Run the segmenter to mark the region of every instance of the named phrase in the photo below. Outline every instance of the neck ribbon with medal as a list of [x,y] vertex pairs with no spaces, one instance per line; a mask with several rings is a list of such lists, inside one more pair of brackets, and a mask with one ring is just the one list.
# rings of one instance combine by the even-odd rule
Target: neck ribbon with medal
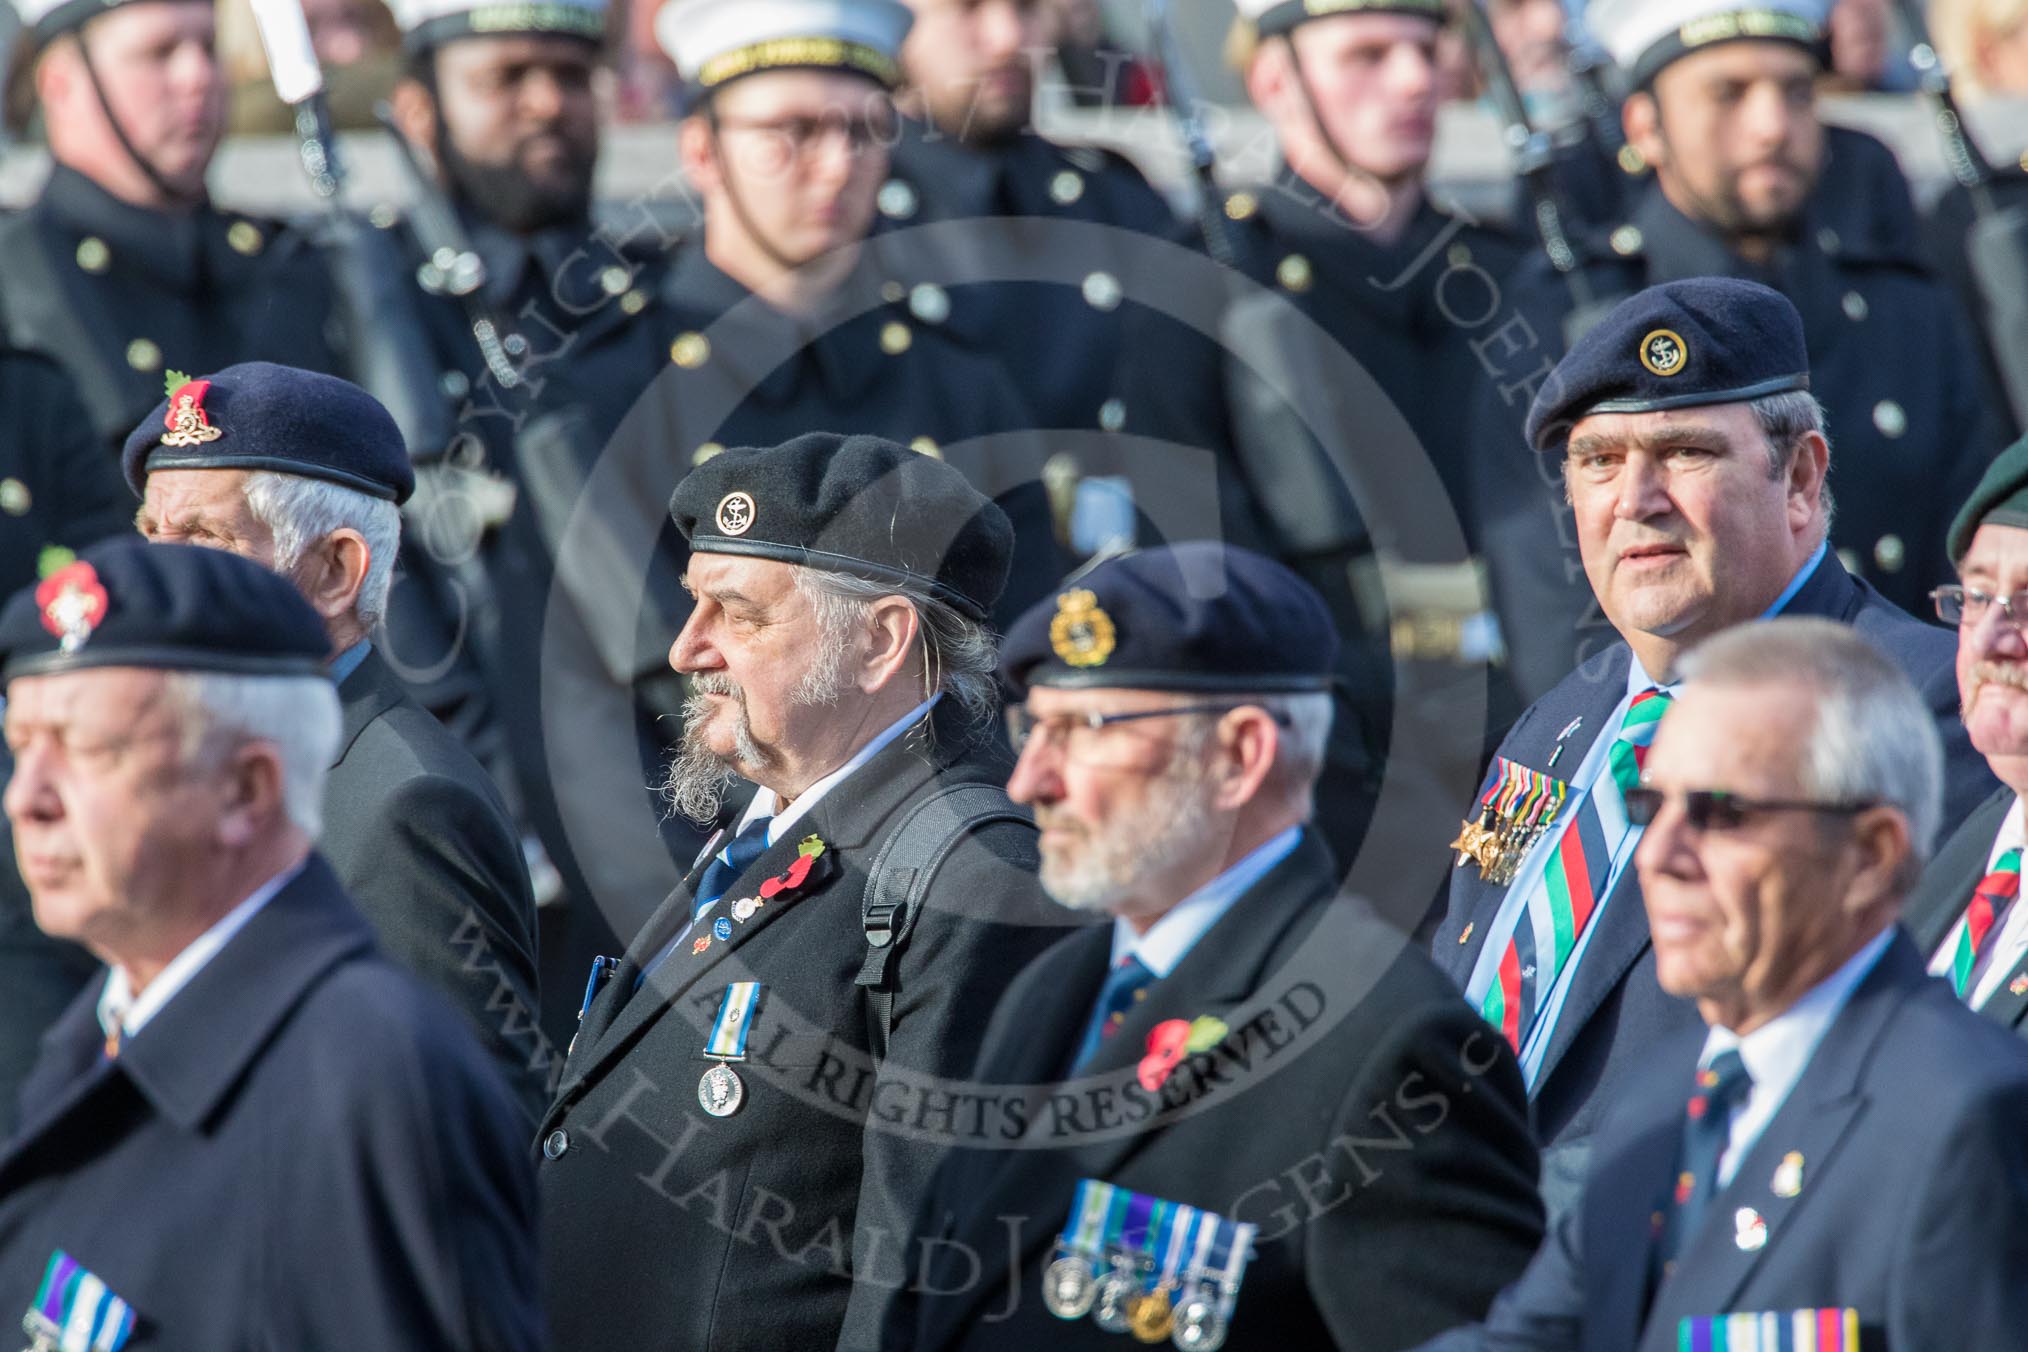
[[1257,1226],[1226,1219],[1201,1209],[1140,1194],[1096,1180],[1080,1180],[1069,1219],[1057,1245],[1057,1256],[1043,1274],[1043,1297],[1048,1310],[1061,1319],[1074,1320],[1088,1315],[1105,1332],[1129,1334],[1150,1345],[1166,1340],[1185,1352],[1214,1352],[1224,1344]]
[[[1457,865],[1477,862],[1483,880],[1499,886],[1510,884],[1528,851],[1555,821],[1569,793],[1568,783],[1504,758],[1497,758],[1478,797],[1479,815],[1477,822],[1465,821],[1450,848],[1458,853]],[[1569,726],[1558,740],[1557,755],[1561,753],[1563,743],[1582,720]]]
[[22,1352],[120,1352],[134,1331],[136,1316],[131,1307],[96,1276],[60,1249],[52,1254],[33,1304],[22,1319],[22,1329],[31,1342]]

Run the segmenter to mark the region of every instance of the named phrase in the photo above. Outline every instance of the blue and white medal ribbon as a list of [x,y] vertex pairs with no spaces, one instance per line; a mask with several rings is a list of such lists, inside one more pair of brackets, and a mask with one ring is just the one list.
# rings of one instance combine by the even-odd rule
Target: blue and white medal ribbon
[[726,1062],[745,1059],[752,1026],[758,1008],[762,986],[758,981],[728,984],[702,1053],[716,1062],[700,1080],[698,1095],[700,1104],[708,1114],[718,1117],[730,1116],[741,1106],[744,1096],[743,1083]]
[[60,1249],[52,1254],[34,1304],[23,1318],[22,1328],[31,1340],[30,1352],[118,1352],[130,1338],[135,1324],[135,1312],[97,1277]]
[[1117,1190],[1110,1184],[1086,1178],[1078,1183],[1069,1219],[1058,1240],[1058,1255],[1043,1273],[1043,1294],[1046,1307],[1057,1317],[1073,1321],[1090,1311],[1096,1295],[1095,1265],[1102,1257],[1104,1230]]

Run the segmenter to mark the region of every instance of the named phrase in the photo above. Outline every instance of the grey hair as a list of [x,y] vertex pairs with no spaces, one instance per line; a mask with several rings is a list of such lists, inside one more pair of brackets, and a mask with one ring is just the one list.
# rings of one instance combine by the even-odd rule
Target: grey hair
[[[1825,437],[1828,443],[1826,413],[1821,403],[1807,389],[1770,395],[1749,402],[1749,409],[1767,443],[1770,457],[1770,477],[1779,479],[1787,472],[1803,437],[1811,431]],[[1821,515],[1827,536],[1835,508],[1828,478],[1820,493]]]
[[1746,624],[1723,632],[1684,656],[1678,668],[1690,682],[1731,686],[1796,685],[1809,692],[1814,716],[1799,769],[1800,789],[1813,799],[1842,802],[1879,801],[1896,807],[1908,818],[1914,866],[1927,859],[1940,823],[1943,768],[1941,741],[1929,710],[1907,676],[1849,626],[1823,619],[1796,617]]
[[981,722],[991,717],[1000,702],[996,680],[998,649],[993,631],[919,588],[868,580],[828,570],[799,566],[794,569],[795,586],[813,607],[826,660],[818,663],[813,674],[831,671],[852,629],[867,622],[874,601],[886,596],[901,596],[917,613],[925,676],[925,699],[938,690],[956,702],[970,722]]
[[164,691],[184,712],[183,760],[186,764],[251,741],[270,742],[276,749],[283,773],[283,804],[290,821],[314,841],[321,834],[325,781],[339,741],[341,720],[339,701],[331,681],[317,676],[253,676],[190,672],[168,672]]
[[385,615],[402,528],[399,509],[391,502],[333,482],[301,476],[262,471],[248,477],[244,495],[252,515],[268,527],[274,538],[274,570],[291,576],[309,548],[340,529],[349,528],[363,536],[368,550],[368,570],[354,606],[359,623],[370,629]]

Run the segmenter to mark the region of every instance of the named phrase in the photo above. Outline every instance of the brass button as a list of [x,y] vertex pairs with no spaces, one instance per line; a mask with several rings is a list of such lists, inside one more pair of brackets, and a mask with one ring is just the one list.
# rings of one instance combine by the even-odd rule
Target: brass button
[[368,220],[376,229],[389,230],[398,224],[400,218],[396,207],[390,203],[383,202],[375,205],[368,213]]
[[898,356],[908,351],[912,345],[912,333],[907,325],[897,321],[891,321],[882,327],[879,339],[881,348],[887,355]]
[[910,184],[900,179],[890,179],[881,188],[877,196],[877,204],[880,211],[890,219],[903,220],[913,217],[919,209],[919,197]]
[[1876,404],[1873,410],[1873,420],[1876,427],[1883,435],[1891,439],[1898,439],[1907,432],[1907,417],[1904,409],[1895,400],[1885,399]]
[[1638,176],[1647,170],[1647,164],[1641,152],[1629,143],[1621,147],[1617,155],[1618,167],[1628,176]]
[[1640,251],[1644,244],[1644,236],[1637,226],[1625,223],[1612,231],[1609,237],[1610,247],[1617,253],[1623,256],[1630,256]]
[[693,452],[692,459],[693,466],[701,466],[722,453],[726,448],[719,442],[706,442],[701,445]]
[[920,436],[910,441],[910,448],[915,452],[940,461],[944,458],[939,444],[932,438],[925,436]]
[[1896,535],[1890,533],[1881,537],[1876,543],[1873,553],[1875,563],[1882,572],[1898,573],[1906,563],[1906,550],[1903,541]]
[[631,275],[626,268],[615,265],[603,269],[599,275],[599,283],[608,295],[619,296],[626,292],[631,284]]
[[1865,320],[1869,313],[1868,302],[1860,292],[1853,290],[1845,293],[1841,301],[1843,311],[1849,320],[1856,323]]
[[1108,272],[1096,271],[1087,276],[1082,285],[1082,295],[1088,305],[1099,311],[1112,311],[1119,306],[1123,298],[1123,288],[1117,279]]
[[110,249],[103,240],[95,236],[87,236],[78,243],[75,254],[77,265],[87,273],[98,274],[104,273],[110,265],[111,259]]
[[1062,206],[1071,206],[1081,199],[1085,191],[1085,183],[1083,175],[1073,170],[1064,170],[1057,173],[1050,182],[1049,193],[1053,201]]
[[909,309],[916,318],[927,324],[940,325],[948,319],[951,311],[951,303],[947,292],[941,287],[932,283],[924,283],[915,287],[909,294]]
[[1311,288],[1314,278],[1312,266],[1307,258],[1300,254],[1291,254],[1283,259],[1277,268],[1276,275],[1279,284],[1291,293],[1307,293]]
[[227,242],[233,250],[244,256],[253,257],[261,251],[266,242],[263,232],[250,222],[241,220],[232,222],[227,231]]
[[1236,222],[1248,220],[1256,214],[1259,205],[1258,200],[1252,193],[1242,191],[1231,194],[1226,200],[1224,210],[1229,219]]
[[687,332],[678,337],[672,344],[670,350],[671,360],[682,369],[696,369],[702,366],[709,360],[711,353],[710,343],[701,333]]
[[149,372],[159,369],[163,359],[161,351],[157,344],[145,338],[136,338],[128,344],[125,354],[126,360],[130,367],[137,371]]
[[32,497],[26,485],[18,478],[9,477],[0,480],[0,512],[16,517],[25,516],[32,504]]
[[640,314],[646,308],[647,300],[645,293],[638,289],[633,289],[622,296],[619,303],[623,313],[631,316]]

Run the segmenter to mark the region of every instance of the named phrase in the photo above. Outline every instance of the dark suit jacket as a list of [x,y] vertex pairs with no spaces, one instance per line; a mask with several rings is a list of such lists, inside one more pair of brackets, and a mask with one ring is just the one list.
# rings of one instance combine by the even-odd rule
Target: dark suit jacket
[[[1586,1145],[1624,1076],[1647,1059],[1659,1041],[1698,1022],[1692,1005],[1665,995],[1657,983],[1638,879],[1629,866],[1593,924],[1597,928],[1575,974],[1533,1094],[1537,1134],[1544,1144],[1543,1193],[1553,1216],[1574,1198],[1584,1178]],[[1844,571],[1834,554],[1828,554],[1783,612],[1788,615],[1828,617],[1851,624],[1910,676],[1933,713],[1946,750],[1946,820],[1958,820],[1991,791],[1994,781],[1958,718],[1954,641],[1946,631],[1915,620]],[[1502,743],[1499,755],[1546,774],[1573,774],[1597,736],[1608,735],[1612,712],[1624,695],[1631,654],[1622,642],[1584,665],[1527,711]],[[1469,978],[1506,891],[1481,879],[1468,865],[1453,871],[1448,913],[1433,939],[1433,956],[1462,988]],[[1583,720],[1551,768],[1558,734],[1577,717]]]
[[[893,742],[833,789],[745,872],[697,931],[705,950],[687,940],[636,990],[643,965],[690,921],[697,868],[639,934],[585,1016],[566,1067],[563,1088],[541,1125],[545,1264],[557,1348],[803,1349],[873,1345],[902,1235],[941,1154],[939,1137],[909,1138],[947,1086],[969,1072],[990,1014],[1010,980],[1067,922],[1037,888],[1034,828],[1014,821],[987,825],[946,860],[900,957],[892,1042],[884,1065],[869,1061],[869,1003],[855,982],[868,949],[860,913],[869,862],[907,806],[950,783],[1003,784],[1005,760],[964,741],[941,705],[932,747],[920,729]],[[764,986],[741,1077],[746,1101],[728,1117],[708,1116],[697,1103],[708,1029],[729,984],[750,979]],[[814,833],[828,846],[805,884],[766,901],[724,941],[709,938],[712,921],[797,861],[799,841]]]
[[319,1347],[534,1352],[542,1337],[535,1291],[534,1204],[519,1118],[495,1072],[447,1005],[375,953],[372,935],[326,865],[315,857],[110,1061],[103,1059],[95,982],[54,1026],[25,1092],[23,1129],[0,1151],[0,1297],[11,1319],[31,1304],[52,1251],[64,1249],[137,1311],[132,1349],[303,1349]]
[[[1088,1318],[1065,1324],[1046,1311],[1039,1289],[1080,1178],[1094,1178],[1261,1226],[1232,1320],[1229,1349],[1394,1349],[1481,1314],[1497,1290],[1524,1266],[1541,1233],[1534,1150],[1514,1058],[1405,937],[1354,899],[1334,899],[1337,875],[1323,846],[1310,836],[1240,899],[1132,1011],[1078,1079],[1062,1083],[1110,965],[1110,925],[1066,938],[1023,973],[996,1015],[977,1078],[992,1092],[1024,1094],[1028,1130],[1020,1148],[962,1150],[945,1166],[920,1232],[931,1237],[908,1304],[898,1304],[889,1347],[948,1348],[1120,1347]],[[1150,1030],[1165,1020],[1218,1016],[1232,1030],[1220,1045],[1191,1057],[1152,1095],[1135,1078]]]
[[[1973,891],[1986,874],[1988,858],[2003,821],[2016,799],[2012,789],[2003,787],[1982,803],[1939,847],[1904,907],[1903,920],[1925,960],[1936,951],[1970,902]],[[2028,958],[2021,960],[1979,1009],[1980,1013],[2028,1038]]]
[[[2020,1281],[2028,1240],[2028,1048],[1957,1004],[1946,984],[1925,976],[1922,957],[1900,933],[1829,1029],[1783,1106],[1748,1152],[1648,1308],[1646,1296],[1654,1239],[1650,1213],[1672,1184],[1686,1101],[1704,1034],[1694,1029],[1655,1052],[1599,1151],[1581,1206],[1563,1219],[1522,1280],[1500,1297],[1487,1325],[1438,1340],[1429,1352],[1472,1349],[1672,1352],[1681,1320],[1731,1313],[1855,1307],[1860,1316],[1863,1346],[1910,1350],[2019,1347],[2028,1319],[2028,1285]],[[1736,1212],[1749,1206],[1766,1222],[1765,1246],[1747,1251],[1736,1244]],[[1772,1187],[1777,1168],[1792,1153],[1804,1160],[1800,1192],[1783,1198]]]
[[441,724],[408,696],[378,653],[371,652],[341,685],[342,728],[337,760],[328,774],[321,850],[373,926],[384,952],[441,991],[465,1014],[533,1122],[541,1110],[559,1061],[536,1027],[535,918],[528,876],[517,833],[492,783],[471,756]]

